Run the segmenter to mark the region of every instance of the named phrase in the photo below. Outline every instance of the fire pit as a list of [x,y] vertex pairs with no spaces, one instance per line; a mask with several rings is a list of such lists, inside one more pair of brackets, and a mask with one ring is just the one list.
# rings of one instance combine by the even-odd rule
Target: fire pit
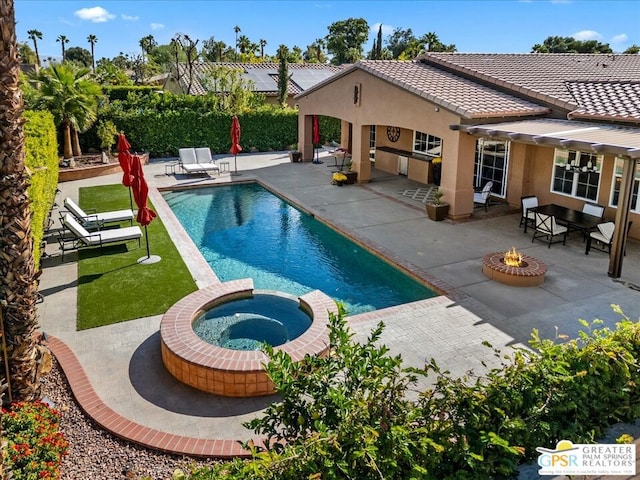
[[544,281],[547,267],[544,263],[534,258],[516,251],[514,246],[510,251],[504,252],[496,252],[488,254],[483,257],[483,274],[489,278],[498,282],[512,286],[524,287],[541,285]]

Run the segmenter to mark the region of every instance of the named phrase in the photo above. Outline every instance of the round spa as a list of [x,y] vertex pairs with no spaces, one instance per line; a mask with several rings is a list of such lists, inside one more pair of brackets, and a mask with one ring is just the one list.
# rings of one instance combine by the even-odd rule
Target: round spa
[[297,298],[283,293],[270,291],[254,291],[251,278],[212,285],[191,294],[173,305],[162,318],[160,330],[162,359],[167,370],[181,382],[203,391],[223,396],[236,397],[247,397],[271,394],[275,390],[263,366],[269,360],[260,349],[263,342],[269,343],[277,350],[286,351],[295,361],[303,358],[305,354],[324,355],[328,349],[328,310],[337,313],[335,302],[318,290]]

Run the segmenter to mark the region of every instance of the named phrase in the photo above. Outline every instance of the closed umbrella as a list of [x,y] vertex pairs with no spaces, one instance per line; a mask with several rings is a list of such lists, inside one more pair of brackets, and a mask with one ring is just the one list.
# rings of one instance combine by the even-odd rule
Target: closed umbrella
[[136,219],[145,229],[145,238],[146,242],[147,256],[138,259],[138,263],[157,263],[161,258],[155,255],[151,257],[149,246],[149,240],[147,232],[147,225],[158,215],[152,210],[147,207],[148,189],[148,185],[144,176],[141,159],[137,154],[132,157],[131,169],[133,194],[138,210]]
[[319,119],[317,115],[313,115],[313,137],[314,155],[314,159],[312,163],[319,164],[324,163],[319,160],[316,148],[321,142],[320,136],[320,132]]
[[234,156],[234,175],[239,175],[237,171],[237,154],[241,152],[242,148],[239,143],[240,141],[241,130],[238,118],[235,114],[232,119],[231,130],[231,147],[230,151]]
[[129,151],[131,147],[123,132],[118,135],[118,159],[123,172],[123,176],[122,181],[123,185],[129,188],[130,204],[131,209],[133,209],[133,204],[131,196],[131,189],[133,178],[131,175],[131,155]]

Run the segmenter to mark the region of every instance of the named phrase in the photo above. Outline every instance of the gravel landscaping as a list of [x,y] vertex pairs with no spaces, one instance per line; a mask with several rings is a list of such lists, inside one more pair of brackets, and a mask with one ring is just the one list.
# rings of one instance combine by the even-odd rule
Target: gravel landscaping
[[102,430],[79,408],[72,395],[64,374],[54,358],[52,371],[43,378],[43,397],[50,399],[61,413],[61,430],[69,442],[69,452],[62,465],[61,472],[61,480],[78,480],[82,479],[101,480],[128,479],[133,480],[148,478],[155,480],[171,480],[174,469],[194,464],[203,465],[212,463],[149,450],[123,441]]

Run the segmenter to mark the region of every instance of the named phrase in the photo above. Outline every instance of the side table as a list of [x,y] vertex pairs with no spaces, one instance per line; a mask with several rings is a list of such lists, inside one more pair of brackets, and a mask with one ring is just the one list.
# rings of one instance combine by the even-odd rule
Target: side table
[[220,171],[221,173],[226,171],[227,173],[230,169],[229,165],[229,161],[219,161],[220,169]]
[[174,174],[176,173],[176,168],[179,164],[180,163],[176,161],[166,164],[165,165],[165,175]]

